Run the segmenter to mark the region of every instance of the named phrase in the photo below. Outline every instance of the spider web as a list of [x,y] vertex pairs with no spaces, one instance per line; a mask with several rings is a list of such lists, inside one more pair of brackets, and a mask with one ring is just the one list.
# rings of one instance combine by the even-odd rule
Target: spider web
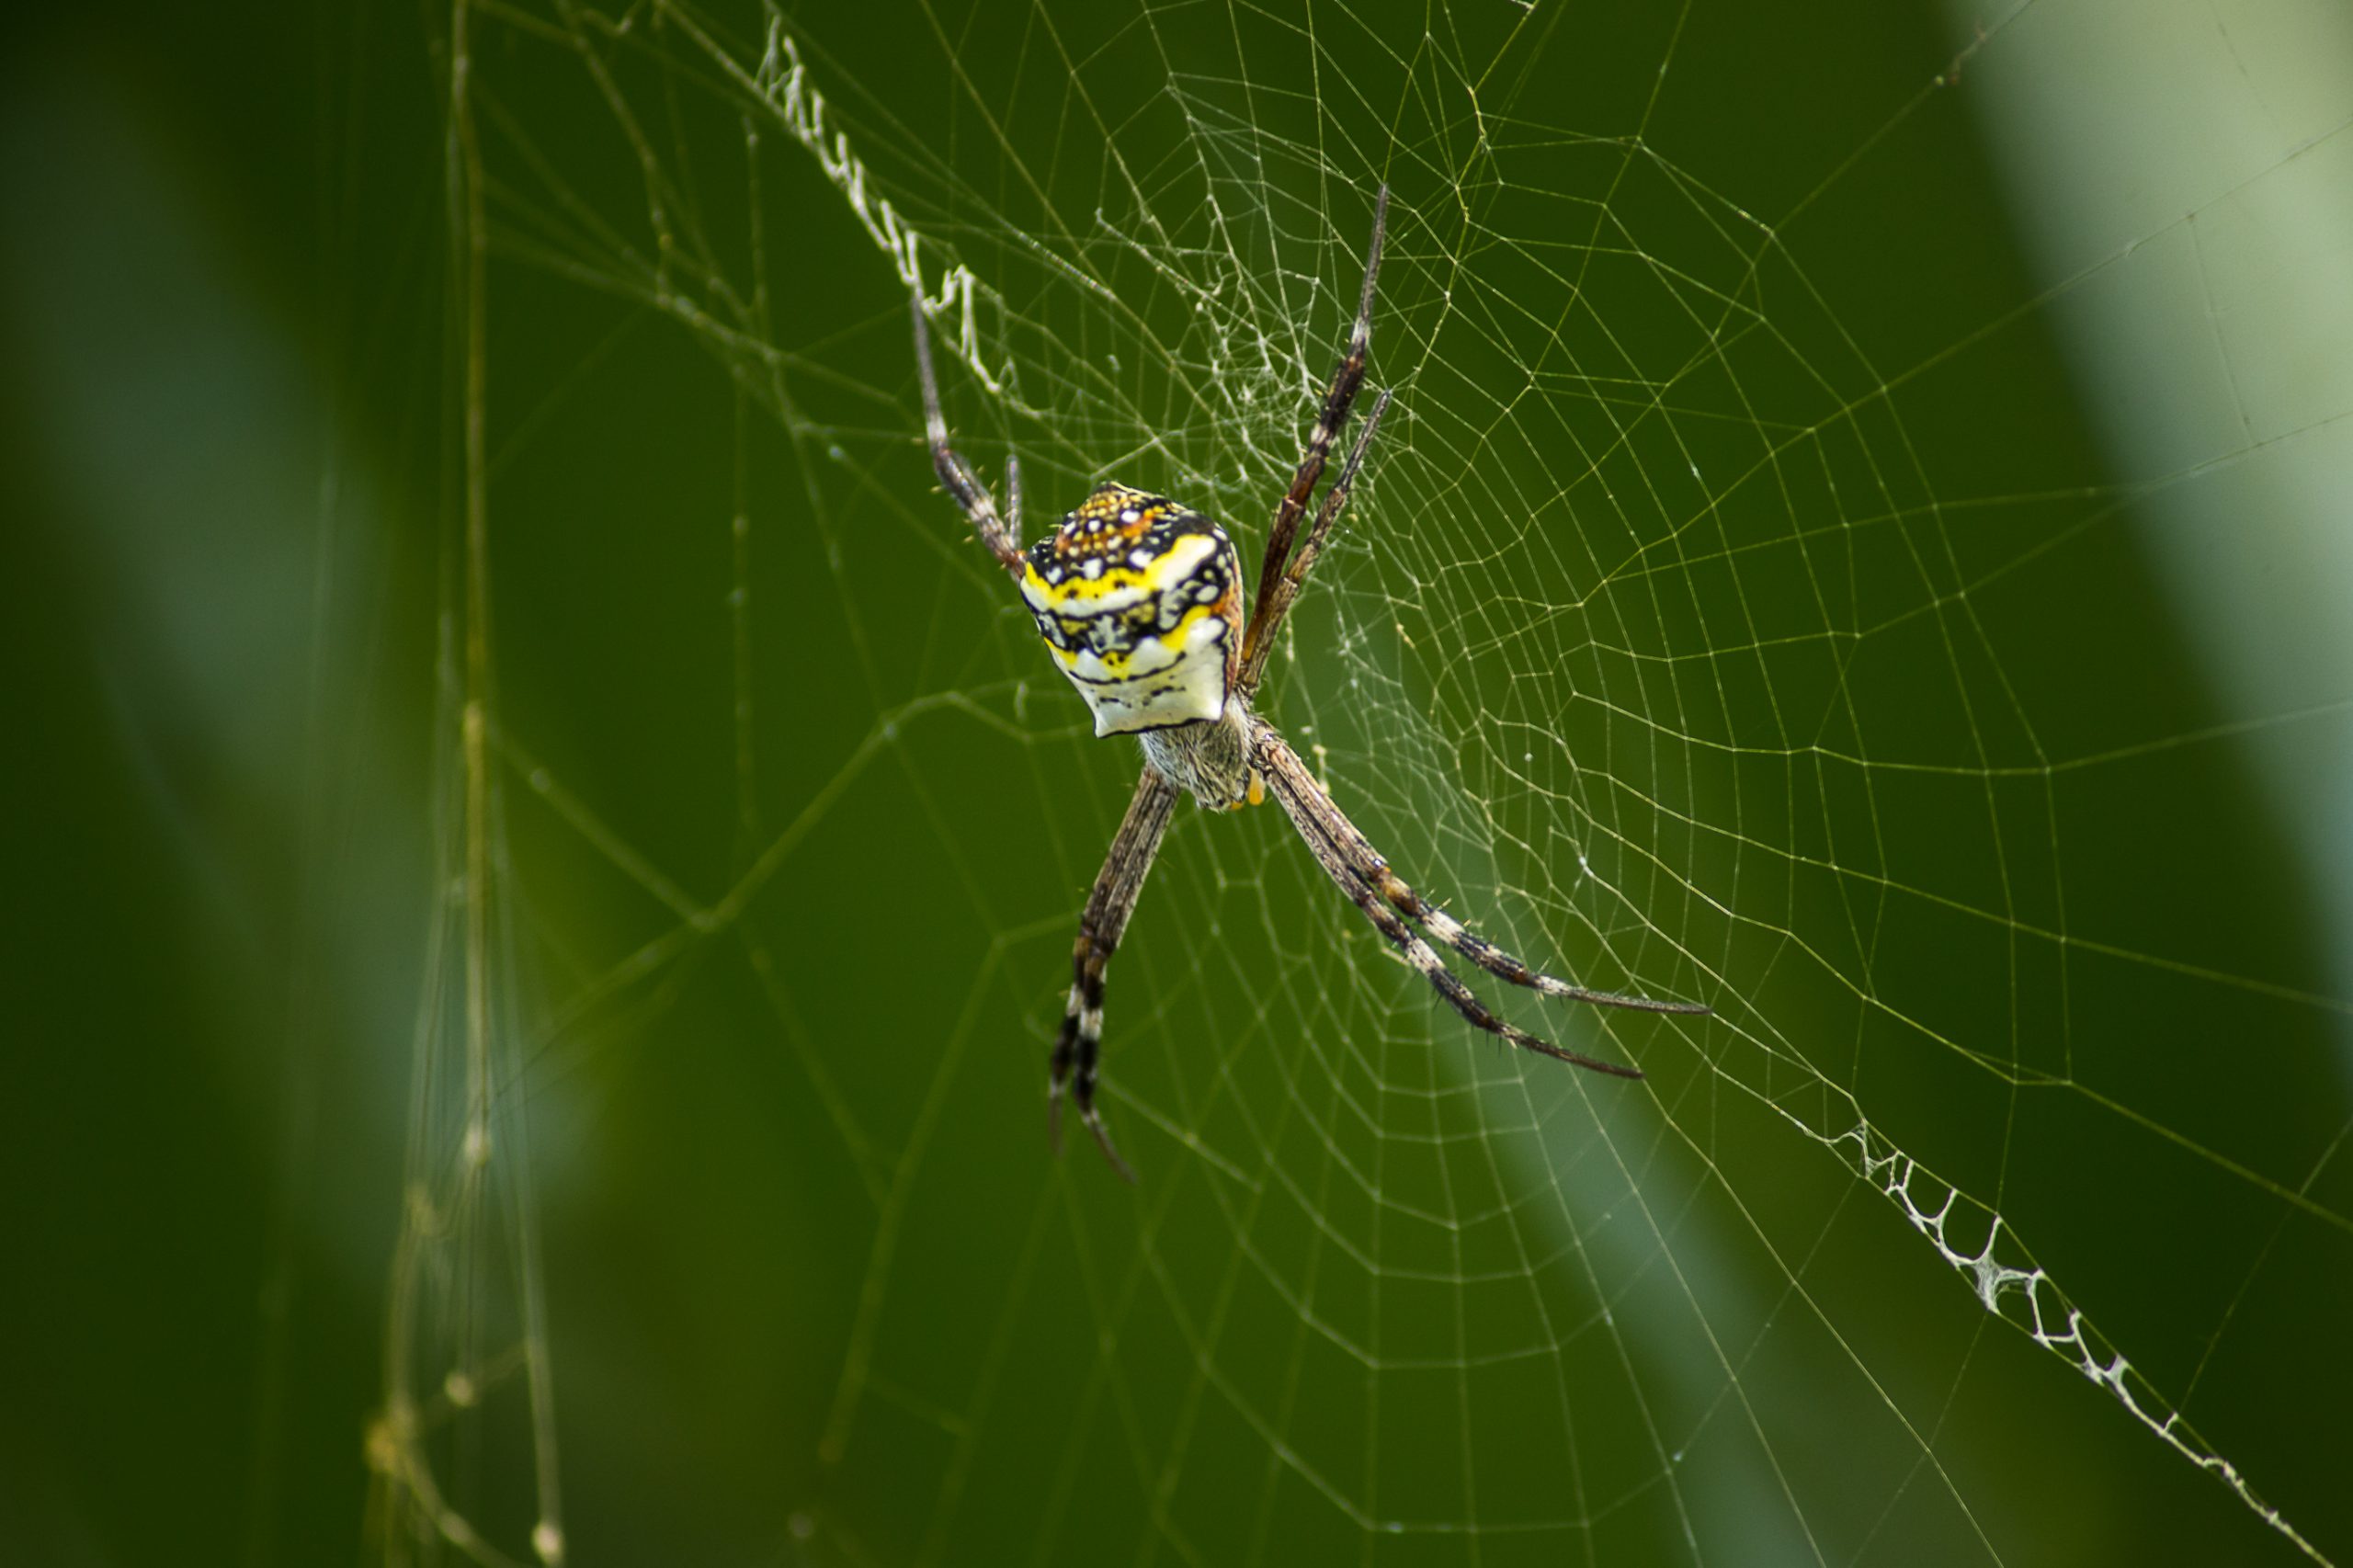
[[[460,6],[448,33],[452,439],[437,854],[383,1409],[369,1440],[388,1559],[880,1562],[2274,1561],[2345,1556],[2347,977],[2343,500],[2348,215],[2346,59],[2265,15],[2055,3],[1949,20],[1702,6],[1618,18],[1562,7],[1212,4],[915,10],[880,26],[824,8]],[[1256,547],[1342,336],[1381,181],[1395,192],[1371,372],[1396,398],[1345,525],[1275,658],[1263,706],[1403,873],[1510,949],[1586,984],[1712,1004],[1697,1021],[1552,1008],[1479,986],[1523,1027],[1648,1072],[1626,1085],[1509,1052],[1461,1026],[1322,881],[1278,813],[1181,814],[1109,980],[1107,1110],[1143,1184],[1044,1153],[1041,1079],[1077,911],[1134,778],[1132,747],[1098,744],[924,460],[904,299],[925,294],[957,439],[985,472],[1019,451],[1031,533],[1104,476],[1180,495]],[[2166,140],[2136,95],[2194,72]]]

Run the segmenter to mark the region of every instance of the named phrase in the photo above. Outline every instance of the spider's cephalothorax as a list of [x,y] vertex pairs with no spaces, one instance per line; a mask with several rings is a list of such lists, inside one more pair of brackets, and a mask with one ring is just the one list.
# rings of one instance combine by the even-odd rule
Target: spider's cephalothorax
[[1389,193],[1380,191],[1355,326],[1290,484],[1277,507],[1245,625],[1236,552],[1219,526],[1170,500],[1115,483],[1103,484],[1025,556],[1019,546],[1019,467],[1007,459],[1007,517],[1000,517],[989,491],[949,444],[937,391],[921,299],[914,301],[915,335],[929,445],[938,477],[998,563],[1012,576],[1057,662],[1092,708],[1097,735],[1136,733],[1147,763],[1082,916],[1066,1013],[1051,1061],[1050,1117],[1056,1131],[1065,1086],[1108,1160],[1130,1179],[1095,1106],[1105,972],[1139,897],[1181,789],[1209,806],[1233,805],[1271,790],[1320,867],[1381,936],[1469,1022],[1520,1048],[1603,1073],[1639,1078],[1639,1070],[1554,1047],[1498,1018],[1451,972],[1421,932],[1487,973],[1547,996],[1654,1013],[1707,1014],[1707,1006],[1592,991],[1536,971],[1478,936],[1403,881],[1339,809],[1279,733],[1250,710],[1274,637],[1336,524],[1390,398],[1381,392],[1312,520],[1306,509],[1364,379]]

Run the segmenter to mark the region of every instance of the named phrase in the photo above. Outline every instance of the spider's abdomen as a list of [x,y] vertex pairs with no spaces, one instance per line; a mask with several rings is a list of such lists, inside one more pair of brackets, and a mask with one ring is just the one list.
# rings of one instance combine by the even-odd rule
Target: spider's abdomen
[[1167,499],[1107,482],[1029,550],[1020,592],[1058,664],[1091,706],[1097,736],[1218,720],[1222,716],[1238,665],[1242,600],[1238,561],[1232,542],[1216,523]]

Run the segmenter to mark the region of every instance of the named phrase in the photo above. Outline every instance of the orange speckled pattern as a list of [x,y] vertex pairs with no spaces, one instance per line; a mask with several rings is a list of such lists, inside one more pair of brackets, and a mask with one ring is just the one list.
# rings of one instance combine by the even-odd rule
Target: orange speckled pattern
[[1060,667],[1091,705],[1098,735],[1154,730],[1221,718],[1238,668],[1242,603],[1239,566],[1231,540],[1218,524],[1166,498],[1107,482],[1030,549],[1020,591]]

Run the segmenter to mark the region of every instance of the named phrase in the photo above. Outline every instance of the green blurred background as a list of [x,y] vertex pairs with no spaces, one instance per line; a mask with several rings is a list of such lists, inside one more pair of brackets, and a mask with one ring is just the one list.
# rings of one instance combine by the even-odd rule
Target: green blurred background
[[[1539,5],[107,8],[12,17],[0,98],[13,732],[9,756],[0,1556],[28,1562],[2275,1562],[2353,1556],[2353,1179],[2347,1173],[2353,775],[2353,21],[2290,5],[1609,8]],[[1399,397],[1362,494],[1270,676],[1268,708],[1400,868],[1525,953],[1593,983],[1713,1002],[1703,1024],[1510,1008],[1517,1021],[1650,1071],[1630,1086],[1502,1056],[1382,955],[1271,812],[1179,818],[1109,988],[1109,1113],[1143,1184],[1045,1153],[1040,1088],[1076,912],[1134,778],[1131,748],[1095,744],[924,461],[900,276],[825,165],[850,155],[939,276],[972,269],[975,362],[943,364],[950,420],[985,473],[1019,448],[1032,531],[1106,474],[1172,489],[1256,543],[1342,328],[1378,183],[1396,192],[1373,375]],[[1980,1306],[1977,1255],[2035,1276]]]

